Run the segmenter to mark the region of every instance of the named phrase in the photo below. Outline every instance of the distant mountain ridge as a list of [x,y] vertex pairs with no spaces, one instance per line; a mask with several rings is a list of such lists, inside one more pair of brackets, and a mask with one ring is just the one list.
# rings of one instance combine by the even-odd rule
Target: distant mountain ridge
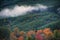
[[9,8],[11,8],[11,6],[14,7],[16,5],[21,5],[19,6],[24,5],[30,5],[39,4],[52,6],[56,5],[60,5],[59,2],[60,4],[60,0],[37,0],[39,1],[35,0],[0,0],[0,9]]

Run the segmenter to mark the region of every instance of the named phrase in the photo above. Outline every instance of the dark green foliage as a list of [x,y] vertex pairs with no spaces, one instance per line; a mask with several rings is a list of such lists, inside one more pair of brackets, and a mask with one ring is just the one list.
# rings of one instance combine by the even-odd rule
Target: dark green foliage
[[42,27],[43,29],[46,28],[51,28],[51,30],[55,30],[55,29],[59,30],[60,28],[60,21],[54,21],[56,22],[51,22],[51,23],[46,25]]
[[4,39],[8,39],[10,35],[10,33],[9,29],[4,28],[0,28],[0,38],[1,40]]
[[60,28],[60,21],[54,24],[52,25],[54,26],[51,26],[52,31],[53,30],[57,29],[58,31]]
[[60,40],[60,31],[56,30],[54,30],[54,39],[56,40]]

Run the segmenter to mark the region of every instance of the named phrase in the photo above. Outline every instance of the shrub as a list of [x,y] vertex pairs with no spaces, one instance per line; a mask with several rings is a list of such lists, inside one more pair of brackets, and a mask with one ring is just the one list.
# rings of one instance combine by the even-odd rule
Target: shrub
[[0,28],[0,40],[7,39],[9,38],[10,34],[10,33],[9,29],[5,28]]

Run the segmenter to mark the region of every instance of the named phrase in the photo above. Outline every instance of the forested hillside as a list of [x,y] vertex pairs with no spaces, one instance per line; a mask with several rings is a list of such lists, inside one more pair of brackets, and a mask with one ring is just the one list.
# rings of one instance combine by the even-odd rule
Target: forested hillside
[[6,27],[12,29],[17,26],[18,28],[19,26],[20,30],[27,30],[25,31],[33,29],[35,29],[33,30],[42,29],[46,27],[49,27],[53,29],[56,28],[54,29],[59,28],[60,28],[60,16],[59,16],[56,14],[48,12],[41,12],[39,13],[28,13],[28,14],[16,17],[12,17],[1,19],[0,20],[0,26],[2,27]]

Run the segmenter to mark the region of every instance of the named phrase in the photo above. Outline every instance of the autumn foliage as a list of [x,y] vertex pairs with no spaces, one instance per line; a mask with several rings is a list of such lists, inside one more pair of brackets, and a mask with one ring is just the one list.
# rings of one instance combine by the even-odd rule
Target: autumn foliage
[[[10,40],[37,40],[38,38],[39,37],[40,38],[41,36],[42,39],[47,40],[60,40],[60,30],[55,30],[53,31],[49,28],[45,28],[41,30],[37,30],[37,32],[34,31],[36,30],[30,30],[26,32],[24,31],[19,31],[18,27],[17,29],[16,27],[13,32],[10,33]],[[0,38],[4,38],[1,36],[0,34]],[[2,31],[4,30],[0,29],[2,33]],[[4,32],[1,34],[5,37],[3,34]],[[7,35],[7,34],[6,33],[6,35]],[[45,35],[42,35],[43,34]],[[44,36],[44,37],[43,38],[43,36]],[[8,38],[7,37],[7,39],[8,39]],[[40,35],[40,37],[39,36]]]

